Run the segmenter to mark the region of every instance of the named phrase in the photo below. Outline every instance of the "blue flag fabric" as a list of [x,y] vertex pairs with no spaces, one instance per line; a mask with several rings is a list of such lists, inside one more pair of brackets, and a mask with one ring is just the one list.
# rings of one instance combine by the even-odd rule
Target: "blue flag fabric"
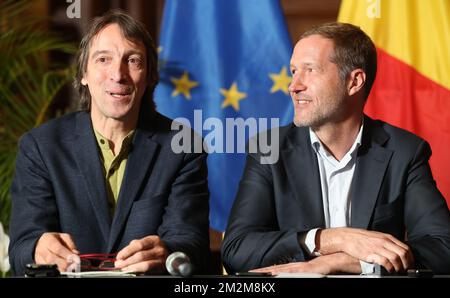
[[[274,125],[272,118],[278,119],[278,125],[286,125],[292,121],[293,110],[287,87],[290,81],[289,70],[289,62],[292,48],[278,0],[166,0],[160,37],[159,58],[160,82],[155,91],[155,101],[159,112],[173,119],[180,117],[188,119],[191,127],[208,140],[214,148],[208,157],[208,181],[211,194],[210,207],[210,225],[214,230],[225,231],[230,210],[236,194],[245,162],[245,154],[234,145],[234,152],[225,140],[232,132],[227,128],[226,119],[255,119],[257,124],[263,123],[260,119],[267,119],[267,126],[257,125],[257,131],[265,130]],[[209,118],[220,119],[222,125],[209,121]],[[248,132],[245,136],[246,140],[255,132],[248,128]],[[240,128],[236,127],[233,135],[237,136]]]

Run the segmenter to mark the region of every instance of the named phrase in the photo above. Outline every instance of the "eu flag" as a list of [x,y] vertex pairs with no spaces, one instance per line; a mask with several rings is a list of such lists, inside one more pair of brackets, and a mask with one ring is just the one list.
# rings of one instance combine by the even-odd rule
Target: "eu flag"
[[[160,72],[160,83],[155,90],[155,100],[158,111],[173,119],[180,117],[188,119],[191,126],[205,138],[205,142],[209,140],[208,177],[211,194],[210,208],[210,221],[212,229],[224,231],[245,163],[245,153],[241,149],[242,142],[256,132],[250,127],[256,123],[258,131],[268,129],[275,124],[284,125],[292,121],[293,111],[287,87],[290,81],[289,70],[289,62],[292,48],[278,0],[167,0],[165,4],[159,50]],[[230,129],[227,120],[239,118],[250,125],[244,128],[237,126]],[[230,142],[230,137],[235,139],[236,143]],[[267,126],[261,124],[265,118]],[[245,137],[242,141],[242,135],[245,131]]]

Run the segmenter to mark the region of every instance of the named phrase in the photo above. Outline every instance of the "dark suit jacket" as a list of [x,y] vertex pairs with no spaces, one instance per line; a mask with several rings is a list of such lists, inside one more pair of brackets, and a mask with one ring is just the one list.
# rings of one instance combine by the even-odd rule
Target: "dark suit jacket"
[[141,114],[130,151],[114,217],[109,213],[103,168],[89,113],[77,112],[49,122],[30,131],[21,138],[16,164],[16,171],[11,190],[12,196],[12,217],[10,225],[10,263],[15,274],[23,274],[24,265],[33,262],[34,251],[37,240],[45,232],[62,232],[71,234],[80,253],[113,253],[128,245],[131,240],[151,235],[159,235],[171,251],[183,251],[191,257],[197,269],[204,272],[209,252],[209,193],[207,183],[206,153],[175,154],[171,149],[171,140],[176,131],[171,130],[171,120],[155,112]]
[[[352,227],[385,232],[405,241],[412,249],[417,267],[428,267],[437,273],[450,272],[450,221],[449,212],[444,199],[436,187],[428,162],[431,150],[427,142],[412,134],[382,122],[365,117],[362,144],[358,151],[353,183],[351,221]],[[300,128],[290,125],[280,129],[280,156],[277,163],[270,165],[259,164],[260,154],[249,154],[241,183],[230,216],[222,248],[222,255],[225,266],[230,271],[244,271],[254,268],[289,262],[303,261],[309,258],[299,245],[297,234],[319,227],[325,227],[320,177],[316,155],[311,145],[308,128]]]

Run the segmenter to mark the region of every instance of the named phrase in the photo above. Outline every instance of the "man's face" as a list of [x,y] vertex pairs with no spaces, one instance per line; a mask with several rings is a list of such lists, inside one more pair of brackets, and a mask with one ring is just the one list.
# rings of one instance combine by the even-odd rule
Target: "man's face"
[[96,120],[101,120],[112,119],[125,122],[137,119],[141,100],[146,88],[147,68],[145,47],[141,42],[135,43],[125,38],[120,28],[117,24],[111,24],[104,28],[92,39],[89,51],[87,70],[82,80],[82,84],[88,86],[92,98],[91,109],[92,118]]
[[295,111],[294,122],[297,126],[309,126],[313,128],[317,128],[327,123],[332,123],[341,119],[345,110],[345,106],[346,92],[344,84],[339,77],[337,65],[331,62],[330,58],[333,52],[334,47],[332,41],[319,35],[312,35],[302,39],[295,46],[291,59],[291,65],[292,81],[289,88]]

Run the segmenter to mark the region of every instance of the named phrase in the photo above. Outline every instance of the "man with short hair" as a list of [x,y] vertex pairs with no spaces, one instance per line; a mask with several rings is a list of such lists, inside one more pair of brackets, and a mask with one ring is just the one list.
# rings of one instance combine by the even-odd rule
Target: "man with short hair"
[[14,274],[23,274],[26,263],[57,264],[60,271],[65,271],[69,265],[68,257],[74,254],[117,254],[114,258],[116,268],[127,271],[155,274],[165,273],[165,260],[172,251],[182,251],[189,256],[197,272],[205,272],[209,253],[209,214],[206,154],[183,153],[175,154],[171,148],[172,135],[171,120],[156,112],[152,95],[158,81],[156,48],[150,35],[140,23],[121,11],[113,11],[95,19],[80,45],[75,85],[80,93],[82,110],[51,121],[26,133],[21,139],[16,164],[16,171],[11,190],[13,203],[10,228],[11,242],[9,252]]
[[450,273],[450,217],[445,201],[435,184],[428,162],[431,152],[429,144],[413,134],[380,121],[373,120],[363,114],[363,109],[376,75],[376,49],[369,37],[355,25],[341,23],[328,23],[310,30],[303,34],[294,49],[291,59],[292,81],[289,88],[295,112],[294,123],[280,129],[280,158],[276,163],[269,165],[259,163],[262,153],[249,154],[236,199],[231,212],[222,247],[222,254],[225,266],[231,272],[252,270],[276,274],[281,272],[354,273],[374,273],[374,264],[379,264],[390,272],[403,272],[410,268],[427,268],[439,273]]

